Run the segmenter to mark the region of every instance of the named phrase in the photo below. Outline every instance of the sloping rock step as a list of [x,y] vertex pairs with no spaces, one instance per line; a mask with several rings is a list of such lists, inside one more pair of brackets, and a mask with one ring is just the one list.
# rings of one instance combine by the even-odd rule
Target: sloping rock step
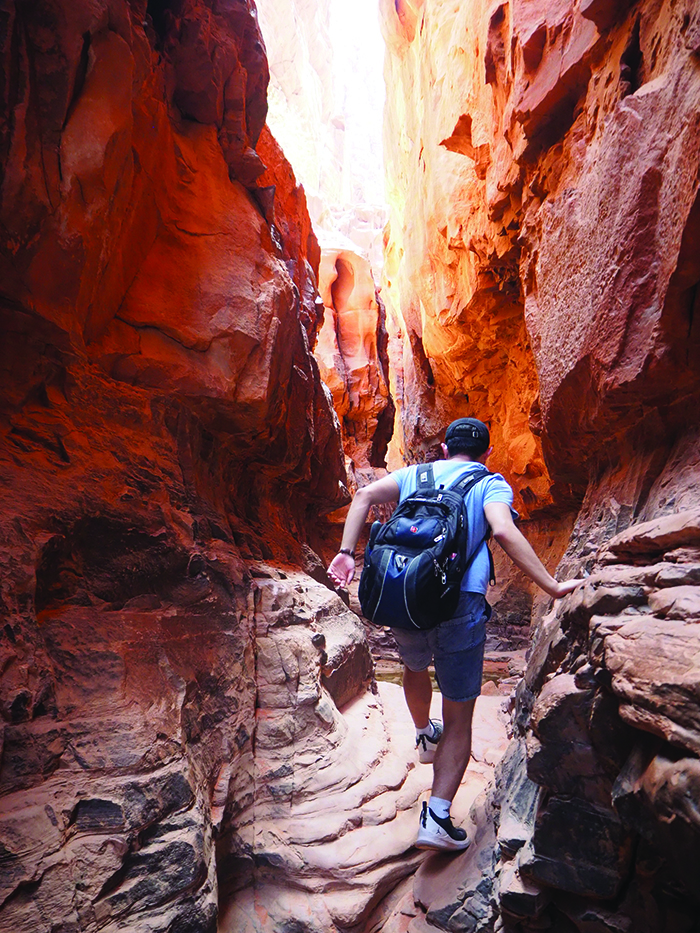
[[[468,866],[474,861],[473,879],[475,887],[481,882],[484,846],[479,841],[487,821],[479,818],[484,806],[483,792],[492,778],[495,766],[500,762],[507,747],[507,736],[502,696],[481,696],[477,701],[473,727],[472,748],[472,760],[454,802],[452,811],[455,822],[464,826],[474,843],[466,852],[457,854],[430,853],[424,858],[413,879],[408,879],[403,888],[398,888],[374,911],[365,927],[367,933],[379,928],[384,933],[433,933],[436,928],[431,915],[434,910],[450,915],[464,898],[463,888],[471,876]],[[439,717],[438,697],[431,714]]]
[[[407,890],[392,912],[382,933],[428,933],[437,929],[475,929],[475,922],[484,923],[491,915],[494,900],[499,900],[501,911],[515,917],[537,917],[550,898],[548,892],[520,874],[520,856],[532,838],[540,788],[527,778],[525,744],[513,740],[506,751],[501,745],[495,790],[493,784],[472,801],[467,827],[472,844],[465,852],[455,855],[435,853],[423,862],[416,873],[411,891]],[[488,719],[481,716],[477,724],[477,734]],[[496,837],[496,813],[501,816]]]
[[[431,855],[413,848],[417,826],[418,800],[430,787],[433,768],[417,763],[412,725],[399,686],[380,683],[377,695],[363,693],[341,711],[348,729],[328,768],[309,767],[309,780],[305,780],[302,755],[295,759],[294,794],[284,805],[257,801],[254,827],[255,885],[221,920],[219,933],[256,933],[280,928],[293,917],[306,929],[326,933],[365,922],[368,931],[397,904],[396,888]],[[455,801],[454,812],[459,823],[486,784],[506,744],[505,728],[498,715],[503,700],[495,696],[478,700],[474,732],[474,759]],[[439,698],[431,715],[439,716]],[[410,920],[419,915],[412,909]]]

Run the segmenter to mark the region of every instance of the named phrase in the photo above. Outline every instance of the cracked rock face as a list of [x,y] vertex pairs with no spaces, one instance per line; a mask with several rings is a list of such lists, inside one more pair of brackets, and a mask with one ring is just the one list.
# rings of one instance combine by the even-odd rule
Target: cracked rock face
[[[544,621],[536,633],[524,681],[518,689],[514,714],[515,733],[484,806],[471,812],[478,825],[474,849],[458,871],[437,868],[429,894],[422,899],[428,922],[444,930],[478,930],[631,929],[644,933],[694,929],[698,907],[695,867],[700,856],[700,826],[697,809],[698,765],[698,692],[700,688],[700,588],[696,579],[700,542],[699,512],[694,510],[635,525],[612,539],[583,587],[564,600]],[[414,892],[421,892],[425,863],[414,880]]]
[[[698,622],[700,618],[700,589],[694,581],[700,535],[697,510],[635,525],[611,540],[598,570],[557,611],[553,628],[541,636],[549,647],[544,664],[537,664],[528,671],[531,685],[545,677],[532,708],[527,774],[546,793],[519,868],[529,880],[585,897],[626,902],[621,914],[633,917],[647,909],[651,912],[640,929],[658,929],[658,917],[678,908],[680,924],[694,915],[697,892],[687,866],[696,863],[700,849],[700,833],[694,809],[687,806],[697,764]],[[586,828],[587,849],[579,848],[569,860],[561,859],[568,846],[558,837],[569,823]],[[574,898],[558,897],[558,909],[576,921],[580,908]],[[568,645],[565,657],[557,663],[556,654],[564,632]],[[595,814],[582,821],[575,808]]]

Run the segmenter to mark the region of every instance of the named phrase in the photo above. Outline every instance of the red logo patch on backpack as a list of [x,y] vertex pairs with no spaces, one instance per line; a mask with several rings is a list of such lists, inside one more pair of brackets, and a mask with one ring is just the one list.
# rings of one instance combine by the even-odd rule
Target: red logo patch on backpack
[[414,525],[413,524],[410,528],[411,533],[415,534],[418,533],[418,527]]

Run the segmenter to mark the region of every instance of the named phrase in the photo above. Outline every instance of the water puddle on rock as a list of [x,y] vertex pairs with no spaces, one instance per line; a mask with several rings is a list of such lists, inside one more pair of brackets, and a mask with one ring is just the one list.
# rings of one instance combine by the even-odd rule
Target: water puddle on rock
[[[508,652],[486,653],[484,660],[484,670],[482,682],[482,695],[499,695],[508,696],[513,692],[525,669],[525,651],[520,651]],[[399,661],[383,659],[377,659],[375,663],[375,676],[378,681],[401,685],[403,666]],[[429,671],[434,692],[440,692],[435,678],[434,669],[431,664]]]

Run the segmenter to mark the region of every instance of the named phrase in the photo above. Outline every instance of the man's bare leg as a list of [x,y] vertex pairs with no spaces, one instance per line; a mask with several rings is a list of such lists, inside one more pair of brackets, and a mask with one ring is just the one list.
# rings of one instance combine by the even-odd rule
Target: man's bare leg
[[432,796],[448,801],[452,801],[459,787],[467,767],[471,755],[472,723],[475,699],[465,702],[457,702],[443,698],[443,733],[437,748],[433,765],[434,771]]
[[470,844],[465,829],[453,825],[450,815],[450,806],[460,784],[470,758],[472,722],[475,700],[464,702],[451,701],[443,697],[444,731],[435,751],[433,783],[430,799],[422,804],[416,847],[449,851],[461,851]]
[[422,729],[427,727],[429,723],[429,716],[432,697],[432,686],[428,670],[414,672],[404,665],[403,688],[407,705],[416,729]]

